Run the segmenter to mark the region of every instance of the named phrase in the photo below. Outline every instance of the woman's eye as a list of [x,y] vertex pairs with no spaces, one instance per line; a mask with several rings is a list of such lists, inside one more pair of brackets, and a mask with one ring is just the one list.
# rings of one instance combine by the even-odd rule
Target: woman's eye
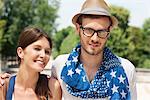
[[40,48],[34,48],[35,50],[40,51]]
[[46,50],[45,53],[49,55],[50,55],[50,51]]

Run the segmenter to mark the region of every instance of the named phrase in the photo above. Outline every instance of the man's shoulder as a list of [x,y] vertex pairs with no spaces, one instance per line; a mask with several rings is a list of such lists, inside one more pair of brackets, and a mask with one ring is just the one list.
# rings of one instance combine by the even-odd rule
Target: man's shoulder
[[118,57],[118,58],[120,62],[123,67],[126,66],[130,67],[131,69],[131,67],[134,68],[136,67],[131,63],[132,62],[127,59],[120,57]]
[[61,65],[65,63],[67,61],[69,54],[64,54],[57,56],[53,62],[53,65]]
[[64,60],[68,58],[69,54],[64,54],[57,56],[55,60],[56,61],[60,60]]
[[120,57],[118,57],[119,60],[122,66],[126,73],[128,78],[131,78],[128,80],[131,80],[135,72],[135,66],[127,59]]
[[52,64],[52,72],[53,76],[58,78],[59,80],[60,78],[61,72],[63,68],[64,67],[69,55],[70,54],[62,54],[64,55],[60,55],[56,57]]

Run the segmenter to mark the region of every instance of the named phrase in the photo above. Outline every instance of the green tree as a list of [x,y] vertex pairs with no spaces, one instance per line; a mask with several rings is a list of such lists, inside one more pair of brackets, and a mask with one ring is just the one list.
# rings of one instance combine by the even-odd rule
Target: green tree
[[150,18],[147,18],[144,23],[143,26],[144,35],[145,34],[150,35]]
[[122,7],[116,6],[113,5],[113,7],[112,5],[110,10],[112,15],[114,15],[118,20],[119,21],[118,26],[123,32],[123,33],[126,32],[126,31],[128,27],[129,18],[130,14],[129,15],[130,12],[126,9]]
[[2,42],[3,40],[2,35],[4,32],[4,26],[6,25],[6,21],[4,20],[0,20],[0,52],[2,49]]
[[63,41],[63,39],[67,37],[69,34],[71,30],[72,32],[72,27],[70,26],[68,27],[63,29],[55,33],[54,38],[55,48],[59,53],[60,49],[60,46]]
[[63,54],[70,53],[73,48],[79,43],[79,36],[76,34],[74,29],[72,28],[73,29],[69,31],[69,35],[64,39],[60,47],[60,54]]
[[[2,48],[2,39],[3,29],[6,23],[6,21],[4,20],[0,20],[0,52]],[[2,14],[3,2],[3,0],[0,0],[0,16]]]
[[112,6],[111,9],[111,14],[115,16],[118,20],[118,27],[111,32],[110,35],[107,45],[107,46],[111,48],[114,53],[118,55],[123,57],[127,57],[128,51],[127,51],[129,47],[131,44],[129,45],[130,38],[126,35],[129,35],[127,34],[127,30],[129,26],[128,23],[129,15],[130,15],[128,10],[122,7],[114,6]]
[[144,61],[143,56],[143,51],[142,53],[143,49],[142,48],[143,42],[144,44],[142,30],[140,28],[136,27],[130,26],[127,31],[128,35],[128,36],[130,39],[129,43],[127,44],[129,44],[128,47],[128,54],[126,55],[129,60],[133,62],[133,64],[137,67],[143,67],[139,65],[142,64],[143,64],[143,59]]
[[3,4],[3,0],[0,0],[0,13],[1,15]]
[[51,36],[56,30],[56,25],[55,20],[57,17],[57,12],[59,5],[59,0],[4,0],[4,3],[2,12],[0,16],[0,20],[4,20],[6,21],[6,25],[5,25],[3,34],[2,35],[2,50],[0,51],[2,54],[2,56],[6,56],[15,55],[16,44],[18,39],[18,36],[22,29],[27,26],[36,26],[40,27],[50,34],[48,35]]
[[57,55],[64,53],[69,53],[78,40],[79,40],[75,34],[75,29],[74,31],[73,27],[69,26],[68,27],[61,30],[57,32],[54,36],[54,41],[55,47],[54,45],[55,48],[53,52],[54,59]]
[[149,57],[150,53],[150,18],[146,19],[143,25],[143,41],[141,46],[142,50],[143,58],[143,63],[139,65],[142,66],[143,66],[147,68],[150,68],[150,55]]

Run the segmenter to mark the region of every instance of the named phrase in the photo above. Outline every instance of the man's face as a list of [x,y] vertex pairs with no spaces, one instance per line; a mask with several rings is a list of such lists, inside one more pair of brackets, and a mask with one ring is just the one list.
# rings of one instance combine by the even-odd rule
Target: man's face
[[[108,17],[101,17],[97,18],[83,18],[82,21],[82,25],[80,26],[81,25],[77,25],[77,30],[80,36],[80,42],[82,47],[81,48],[81,52],[83,52],[87,53],[91,55],[97,55],[102,54],[102,52],[104,48],[109,34],[106,34],[108,35],[104,38],[102,38],[98,37],[98,33],[96,31],[92,36],[88,36],[84,35],[86,34],[86,29],[89,29],[97,31],[98,30],[107,30],[109,31],[110,21]],[[81,26],[84,28],[80,28]]]

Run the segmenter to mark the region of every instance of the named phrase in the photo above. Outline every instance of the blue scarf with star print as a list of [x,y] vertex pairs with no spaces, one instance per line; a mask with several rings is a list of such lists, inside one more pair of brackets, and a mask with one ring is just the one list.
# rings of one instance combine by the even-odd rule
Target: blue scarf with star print
[[61,73],[61,78],[66,84],[66,85],[68,92],[74,96],[79,97],[85,99],[89,98],[94,99],[103,98],[107,98],[111,100],[131,100],[128,80],[125,72],[118,58],[106,47],[104,49],[104,55],[102,63],[99,68],[94,78],[91,83],[88,80],[83,65],[79,60],[80,50],[81,46],[80,44],[75,48],[74,48],[70,54],[66,63]]

